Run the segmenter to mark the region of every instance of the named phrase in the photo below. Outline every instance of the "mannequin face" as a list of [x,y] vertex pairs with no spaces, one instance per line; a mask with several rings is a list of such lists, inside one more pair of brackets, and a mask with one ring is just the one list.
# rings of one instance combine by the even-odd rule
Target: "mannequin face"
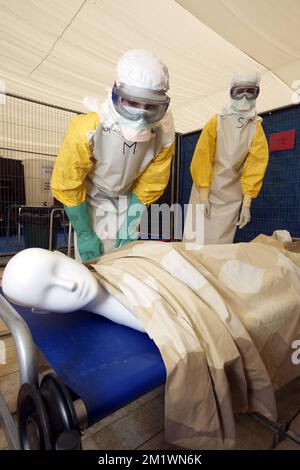
[[71,312],[83,308],[93,300],[98,295],[101,288],[87,267],[76,261],[58,252],[51,252],[47,250],[36,248],[31,248],[22,251],[13,257],[8,263],[3,273],[2,286],[4,294],[13,302],[38,309],[57,312]]

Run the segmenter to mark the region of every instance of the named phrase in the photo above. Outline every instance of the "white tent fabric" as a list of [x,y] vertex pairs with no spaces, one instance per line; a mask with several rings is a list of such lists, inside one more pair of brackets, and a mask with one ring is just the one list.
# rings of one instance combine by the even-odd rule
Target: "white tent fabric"
[[292,103],[292,82],[300,78],[300,47],[297,35],[300,22],[300,5],[298,0],[287,0],[280,2],[276,0],[212,0],[208,2],[193,0],[66,0],[0,0],[0,78],[4,83],[8,92],[20,94],[72,109],[83,110],[81,102],[85,95],[97,96],[100,100],[104,100],[114,81],[117,60],[126,50],[139,47],[150,49],[168,65],[170,73],[170,87],[171,107],[174,113],[176,130],[183,133],[198,129],[215,113],[221,110],[228,99],[228,88],[233,72],[258,70],[262,74],[261,91],[257,104],[258,111],[271,109]]
[[300,47],[299,36],[300,14],[300,0],[250,0],[210,0],[208,4],[202,1],[194,0],[176,0],[182,6],[210,28],[232,44],[244,52],[273,73],[281,80],[290,87],[294,80],[300,80]]

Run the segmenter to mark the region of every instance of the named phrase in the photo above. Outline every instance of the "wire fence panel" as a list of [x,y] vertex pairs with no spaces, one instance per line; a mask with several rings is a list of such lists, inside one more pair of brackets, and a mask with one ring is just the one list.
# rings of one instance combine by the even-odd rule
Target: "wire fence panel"
[[[52,210],[60,205],[51,194],[50,181],[54,162],[70,120],[78,112],[44,103],[24,97],[6,93],[5,100],[0,103],[0,254],[11,254],[30,246],[38,246],[48,248],[49,242],[50,215]],[[61,218],[61,212],[56,211],[55,218],[55,231],[53,238],[54,249],[61,231],[61,244],[65,244],[66,235],[58,219]]]

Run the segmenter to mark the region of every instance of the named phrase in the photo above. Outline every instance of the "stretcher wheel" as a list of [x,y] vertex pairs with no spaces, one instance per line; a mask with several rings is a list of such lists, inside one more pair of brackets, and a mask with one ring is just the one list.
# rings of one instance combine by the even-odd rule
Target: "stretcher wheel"
[[35,385],[24,383],[20,388],[18,396],[18,422],[20,443],[21,449],[28,450],[49,450],[53,449],[66,450],[77,450],[81,449],[81,434],[73,402],[67,389],[55,374],[49,374],[43,377],[39,390]]
[[60,434],[57,439],[55,447],[56,450],[81,450],[81,441],[80,436],[76,430],[68,430],[70,431],[65,431]]
[[53,442],[52,435],[47,412],[42,398],[38,389],[33,385],[25,383],[20,388],[18,396],[17,414],[21,449],[28,450],[49,450],[53,448]]
[[81,435],[78,421],[72,399],[66,387],[55,374],[51,373],[43,377],[40,386],[40,391],[48,416],[54,441],[54,446],[61,449],[65,444],[64,448],[79,449],[81,448]]

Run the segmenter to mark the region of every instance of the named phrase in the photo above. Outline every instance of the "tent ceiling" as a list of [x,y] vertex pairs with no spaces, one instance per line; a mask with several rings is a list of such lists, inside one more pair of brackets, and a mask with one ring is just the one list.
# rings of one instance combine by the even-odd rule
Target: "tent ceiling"
[[167,63],[170,73],[170,96],[177,132],[188,132],[200,128],[212,114],[220,110],[228,98],[228,86],[233,72],[259,70],[262,75],[262,92],[258,101],[258,111],[291,104],[291,83],[300,76],[300,44],[296,37],[297,27],[300,23],[300,5],[298,0],[287,0],[280,2],[273,0],[223,0],[211,0],[207,2],[192,0],[67,0],[0,0],[0,78],[5,82],[7,91],[13,92],[70,108],[82,110],[81,101],[84,95],[98,96],[101,100],[105,98],[114,80],[116,63],[120,55],[130,48],[141,47],[150,49]]
[[208,4],[202,1],[194,0],[176,0],[182,6],[215,32],[272,72],[290,87],[294,80],[300,78],[300,46],[299,37],[300,15],[300,0],[286,0],[282,1],[274,0],[234,0],[210,0]]

